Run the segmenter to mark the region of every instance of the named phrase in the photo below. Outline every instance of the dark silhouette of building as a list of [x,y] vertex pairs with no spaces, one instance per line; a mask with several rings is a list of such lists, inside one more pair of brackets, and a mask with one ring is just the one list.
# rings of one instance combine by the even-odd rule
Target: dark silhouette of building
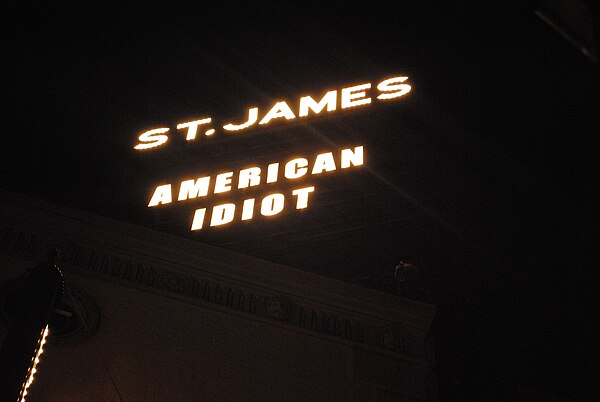
[[[195,242],[74,210],[3,192],[0,202],[2,214],[0,221],[1,278],[13,292],[20,287],[9,281],[46,259],[49,251],[59,250],[57,262],[64,271],[66,282],[64,296],[56,300],[48,340],[26,400],[31,401],[300,401],[437,401],[432,326],[435,311],[432,305],[374,291]],[[1,328],[11,331],[19,317],[12,314],[8,297],[3,299],[3,314]],[[39,291],[56,292],[55,282],[46,281]],[[13,350],[30,359],[33,349],[25,347]]]

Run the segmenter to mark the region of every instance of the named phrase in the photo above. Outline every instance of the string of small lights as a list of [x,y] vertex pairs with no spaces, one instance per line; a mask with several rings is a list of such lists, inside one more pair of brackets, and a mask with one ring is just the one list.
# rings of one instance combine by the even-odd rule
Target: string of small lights
[[40,361],[40,357],[44,351],[43,346],[45,345],[47,336],[49,335],[49,329],[47,325],[41,332],[39,337],[35,355],[32,358],[31,362],[26,379],[23,384],[20,392],[18,402],[25,402],[27,391],[33,382],[35,373],[37,372],[37,366]]

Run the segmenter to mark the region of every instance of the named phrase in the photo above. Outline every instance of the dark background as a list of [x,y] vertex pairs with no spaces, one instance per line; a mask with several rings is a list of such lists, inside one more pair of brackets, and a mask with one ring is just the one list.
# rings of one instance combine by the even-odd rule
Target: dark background
[[[582,401],[598,398],[600,320],[597,305],[597,173],[599,94],[598,66],[534,14],[538,2],[467,5],[441,2],[409,2],[332,5],[260,2],[242,7],[236,4],[130,2],[125,6],[79,3],[50,5],[2,5],[3,51],[1,166],[2,188],[234,250],[395,294],[394,268],[401,260],[418,266],[423,289],[416,297],[435,303],[438,309],[435,330],[440,400],[516,400],[524,388]],[[193,209],[229,201],[235,194],[147,209],[147,204],[156,184],[276,161],[364,144],[366,167],[307,179],[316,188],[305,211],[286,210],[283,215],[190,232]],[[406,74],[413,89],[404,98],[286,124],[274,124],[233,137],[221,132],[187,145],[175,125],[208,116],[221,123],[244,116],[248,107],[259,106],[262,114],[277,100],[287,99],[291,105],[306,93],[318,97],[328,90]],[[167,146],[143,153],[133,150],[138,134],[155,127],[171,127],[171,139]],[[277,188],[286,193],[290,188],[282,181]]]

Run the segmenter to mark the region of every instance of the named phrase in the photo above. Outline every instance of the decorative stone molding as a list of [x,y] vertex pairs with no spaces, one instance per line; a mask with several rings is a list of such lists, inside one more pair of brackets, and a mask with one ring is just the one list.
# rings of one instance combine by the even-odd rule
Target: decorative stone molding
[[48,250],[61,250],[58,263],[68,271],[87,272],[116,278],[162,291],[187,297],[237,311],[286,323],[293,326],[352,341],[395,351],[404,352],[399,332],[391,327],[358,320],[328,311],[321,311],[278,295],[271,295],[249,289],[244,289],[175,272],[159,267],[142,263],[129,258],[80,246],[71,241],[58,242],[35,233],[2,224],[0,228],[0,250],[6,254],[38,262],[44,260],[48,254]]
[[[215,275],[203,277],[201,269],[196,273],[190,268],[178,270],[179,261],[173,257],[158,261],[125,247],[117,248],[104,240],[98,241],[84,223],[78,222],[81,227],[67,231],[54,230],[51,224],[40,226],[34,225],[35,218],[27,217],[18,219],[0,214],[0,252],[34,262],[48,260],[49,255],[58,255],[58,265],[69,271],[101,278],[110,278],[138,287],[151,289],[198,303],[205,306],[210,305],[251,316],[259,317],[292,327],[400,354],[408,358],[417,359],[423,363],[431,357],[423,338],[427,335],[419,328],[411,327],[402,321],[380,320],[376,317],[346,312],[346,306],[329,305],[322,302],[266,289],[260,289],[242,283],[238,284],[235,278],[215,279]],[[73,225],[73,219],[66,218],[67,223]],[[44,214],[34,210],[28,214]],[[55,220],[64,218],[62,213],[58,218],[51,216]],[[228,251],[219,251],[226,255]]]

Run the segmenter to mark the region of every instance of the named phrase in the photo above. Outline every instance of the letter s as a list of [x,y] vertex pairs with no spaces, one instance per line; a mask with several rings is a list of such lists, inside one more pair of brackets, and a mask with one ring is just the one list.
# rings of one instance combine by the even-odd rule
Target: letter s
[[400,84],[408,79],[408,77],[392,77],[381,82],[377,85],[377,89],[382,93],[376,99],[391,99],[399,97],[404,95],[411,91],[411,86],[407,84]]
[[168,132],[170,128],[157,128],[145,132],[139,136],[139,140],[141,143],[135,146],[134,145],[134,149],[142,150],[151,148],[159,146],[167,142],[169,136],[165,135],[157,135]]

